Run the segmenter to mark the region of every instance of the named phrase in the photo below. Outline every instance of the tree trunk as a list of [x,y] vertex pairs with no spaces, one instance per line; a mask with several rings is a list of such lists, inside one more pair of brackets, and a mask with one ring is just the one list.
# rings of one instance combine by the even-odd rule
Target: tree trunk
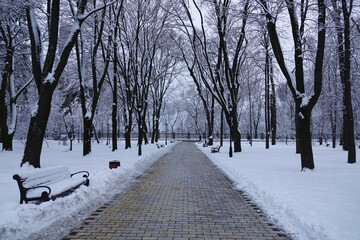
[[300,138],[299,135],[300,135],[299,130],[299,120],[297,116],[297,114],[299,111],[297,106],[295,106],[295,133],[296,149],[296,154],[301,154],[301,145],[299,141],[300,141],[299,138]]
[[270,124],[271,128],[272,145],[276,145],[276,140],[277,126],[276,107],[276,94],[274,81],[273,70],[272,59],[270,56],[270,82],[271,86],[270,103],[270,108],[271,120]]
[[[2,148],[2,150],[7,151],[13,151],[13,134],[6,134],[6,132],[7,128],[0,128],[2,129],[1,132]],[[2,133],[5,132],[5,134]]]
[[42,144],[45,133],[48,120],[51,108],[52,95],[56,85],[47,84],[43,84],[41,88],[39,99],[37,104],[33,110],[32,116],[30,122],[29,130],[27,136],[27,140],[22,161],[21,166],[27,162],[36,168],[40,168],[40,157],[42,148]]
[[242,151],[241,144],[241,134],[239,130],[237,129],[237,125],[236,123],[233,127],[233,133],[232,131],[234,143],[234,152],[240,152]]
[[[156,135],[157,127],[156,128],[157,124],[155,118],[154,120],[153,118],[153,123],[151,137],[151,142],[153,145],[156,141],[157,143],[156,139]],[[152,117],[154,118],[154,116]]]
[[265,98],[265,145],[266,149],[269,149],[269,145],[270,125],[270,106],[269,108],[270,103],[269,96],[270,96],[269,91],[270,68],[269,57],[270,59],[268,43],[267,33],[264,33],[265,51]]
[[128,127],[125,127],[125,131],[124,135],[125,139],[125,149],[131,148],[131,131],[132,130],[128,129]]
[[[353,112],[351,92],[351,55],[350,32],[350,20],[351,8],[349,11],[346,0],[342,0],[342,5],[344,20],[344,44],[345,50],[344,57],[345,55],[344,64],[344,77],[345,87],[344,91],[345,101],[344,103],[346,111],[347,129],[347,134],[344,139],[347,146],[348,152],[348,163],[356,163],[356,152],[354,138],[354,125]],[[352,6],[351,2],[349,6]]]
[[306,108],[300,108],[299,106],[300,111],[297,115],[298,120],[299,124],[299,143],[302,150],[301,153],[301,166],[302,172],[305,168],[310,169],[314,169],[314,163],[313,156],[311,139],[310,122],[311,115]]
[[8,151],[12,151],[13,149],[13,145],[12,143],[13,139],[13,134],[9,134],[9,129],[7,123],[7,117],[8,119],[7,113],[7,109],[5,101],[6,83],[7,79],[3,79],[1,88],[0,99],[0,125],[2,145],[2,150]]
[[[8,89],[7,83],[11,81],[11,76],[13,73],[13,58],[14,50],[12,46],[12,41],[10,37],[8,45],[5,60],[6,65],[3,71],[1,84],[0,89],[0,125],[2,144],[2,150],[9,151],[13,151],[13,136],[15,131],[13,129],[12,133],[9,133],[8,120],[8,109],[6,105],[6,92]],[[12,99],[10,99],[10,104],[12,104]],[[11,93],[11,97],[13,97],[12,95]],[[13,117],[11,113],[11,117]],[[13,110],[16,111],[16,109]]]
[[118,104],[117,95],[117,73],[118,75],[117,65],[118,61],[117,56],[117,41],[116,43],[117,37],[117,28],[115,28],[115,34],[114,39],[115,37],[114,46],[114,55],[113,72],[114,76],[113,77],[113,96],[112,115],[112,151],[114,151],[118,149],[117,144],[117,132],[118,128],[117,123],[117,110]]
[[221,118],[220,122],[221,120],[220,127],[220,146],[223,146],[223,139],[224,123],[224,111],[222,108],[221,114]]
[[[116,97],[112,99],[116,101],[116,102],[113,103],[112,112],[112,151],[114,151],[118,149],[117,144],[117,127],[118,129],[117,122],[117,102]],[[116,94],[117,96],[117,93]]]
[[238,123],[237,118],[235,114],[233,114],[232,119],[233,119],[232,124],[232,131],[234,143],[234,152],[240,152],[242,151],[241,142],[241,134],[238,128]]
[[214,129],[214,109],[215,99],[213,95],[212,97],[211,104],[210,117],[210,121],[208,123],[209,138],[208,145],[211,146],[213,145],[213,139],[214,135],[213,137]]
[[124,111],[125,127],[124,133],[125,143],[125,149],[131,148],[131,140],[132,122],[132,111],[129,111],[125,110],[126,108],[124,107]]
[[148,128],[146,124],[146,108],[144,111],[144,115],[142,119],[143,124],[142,125],[142,129],[144,144],[147,145],[149,143],[147,134],[148,132]]
[[142,154],[142,148],[143,132],[143,126],[141,112],[139,112],[138,115],[138,156],[141,156]]
[[83,156],[85,156],[90,153],[91,153],[91,141],[92,123],[92,119],[87,117],[84,117],[83,120],[84,131],[83,138]]
[[[343,149],[348,151],[348,163],[356,163],[356,154],[354,138],[354,128],[353,113],[351,93],[351,62],[350,23],[350,18],[352,7],[352,0],[350,2],[350,6],[348,9],[348,3],[344,0],[341,1],[341,5],[342,11],[337,7],[338,0],[333,0],[332,3],[334,10],[334,19],[337,32],[338,49],[339,67],[341,82],[344,90],[343,95],[343,102],[344,106],[343,111]],[[341,12],[343,17],[343,27],[341,24]]]

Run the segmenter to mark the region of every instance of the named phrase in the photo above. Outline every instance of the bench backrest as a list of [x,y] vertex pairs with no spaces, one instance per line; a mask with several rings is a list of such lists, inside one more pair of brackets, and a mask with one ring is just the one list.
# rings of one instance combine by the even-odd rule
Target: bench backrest
[[42,169],[37,169],[29,171],[24,172],[20,174],[18,174],[22,180],[23,182],[23,186],[27,188],[28,188],[41,185],[48,185],[52,183],[60,181],[64,179],[71,178],[71,174],[67,167],[63,166],[53,166],[55,167],[51,167]]

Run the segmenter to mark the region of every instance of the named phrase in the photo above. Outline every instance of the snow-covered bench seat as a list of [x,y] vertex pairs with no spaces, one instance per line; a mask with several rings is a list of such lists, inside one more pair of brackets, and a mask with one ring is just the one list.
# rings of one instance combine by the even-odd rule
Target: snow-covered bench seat
[[211,153],[221,152],[220,151],[221,146],[217,145],[219,146],[213,146],[211,149]]
[[158,149],[161,148],[165,148],[165,145],[164,144],[160,144],[156,143],[156,145]]
[[56,166],[52,167],[37,169],[20,173],[13,175],[13,179],[17,181],[19,187],[20,193],[20,204],[24,203],[22,202],[28,203],[28,201],[38,201],[42,202],[46,201],[53,200],[58,197],[62,197],[68,195],[76,189],[82,185],[89,186],[89,172],[85,171],[81,171],[73,173],[71,173],[67,167],[63,166]]

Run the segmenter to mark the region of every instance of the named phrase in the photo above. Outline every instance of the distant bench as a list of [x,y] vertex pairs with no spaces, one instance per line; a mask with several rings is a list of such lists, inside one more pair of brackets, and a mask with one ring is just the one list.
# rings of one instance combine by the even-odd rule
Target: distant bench
[[221,152],[220,151],[221,146],[214,146],[212,147],[211,148],[211,153]]
[[160,146],[157,142],[156,144],[157,148],[165,148],[165,145],[164,144],[160,144]]
[[[85,171],[81,171],[73,173],[71,173],[67,167],[63,166],[55,166],[52,167],[37,169],[13,175],[13,179],[17,181],[19,187],[20,195],[20,205],[24,202],[27,203],[30,201],[38,201],[42,202],[56,199],[58,197],[62,197],[68,195],[74,191],[74,190],[82,185],[89,186],[89,172]],[[75,176],[75,175],[83,173],[83,176]]]

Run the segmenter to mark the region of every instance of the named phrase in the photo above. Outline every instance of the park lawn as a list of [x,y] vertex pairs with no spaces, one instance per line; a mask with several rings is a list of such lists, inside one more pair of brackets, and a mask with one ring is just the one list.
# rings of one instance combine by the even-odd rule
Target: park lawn
[[[242,153],[234,153],[234,158],[229,158],[229,142],[225,142],[220,153],[210,153],[210,147],[204,148],[200,145],[198,146],[213,162],[217,166],[225,172],[234,183],[235,187],[244,191],[269,215],[271,219],[283,228],[296,239],[305,240],[340,240],[360,240],[360,163],[347,164],[347,153],[339,147],[333,148],[314,144],[313,148],[315,163],[315,170],[301,172],[300,155],[295,154],[295,143],[280,143],[265,150],[265,142],[254,142],[252,147],[246,142],[242,142]],[[359,162],[360,152],[357,148],[357,158]]]

